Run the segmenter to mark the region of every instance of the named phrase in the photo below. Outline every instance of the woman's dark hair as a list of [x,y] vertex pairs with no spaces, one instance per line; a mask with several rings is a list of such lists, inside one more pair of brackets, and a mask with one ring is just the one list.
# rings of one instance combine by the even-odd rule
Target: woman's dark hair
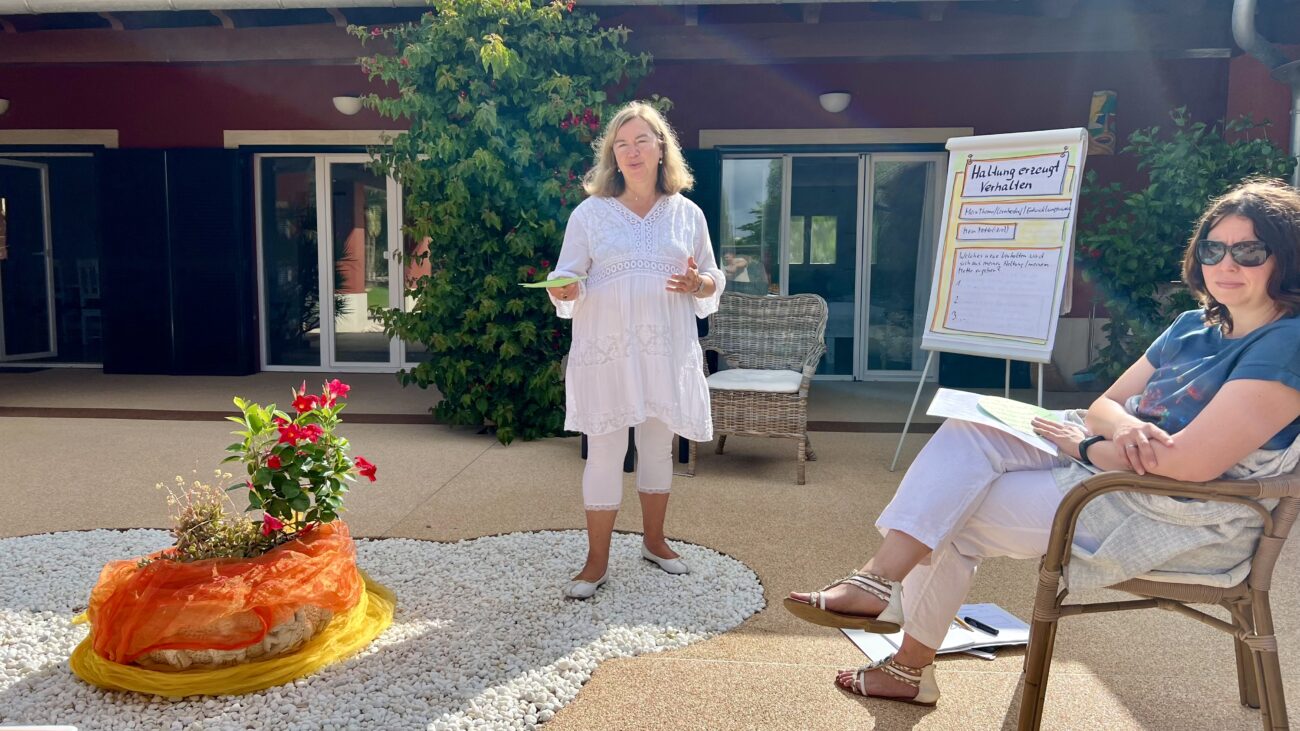
[[1196,244],[1227,216],[1238,215],[1251,221],[1256,238],[1268,245],[1276,265],[1267,283],[1267,294],[1287,317],[1300,312],[1300,192],[1280,180],[1255,178],[1248,180],[1213,201],[1199,220],[1185,251],[1182,266],[1182,279],[1197,297],[1204,310],[1204,320],[1207,325],[1219,325],[1224,334],[1231,334],[1233,325],[1230,312],[1208,292],[1201,266],[1195,256]]

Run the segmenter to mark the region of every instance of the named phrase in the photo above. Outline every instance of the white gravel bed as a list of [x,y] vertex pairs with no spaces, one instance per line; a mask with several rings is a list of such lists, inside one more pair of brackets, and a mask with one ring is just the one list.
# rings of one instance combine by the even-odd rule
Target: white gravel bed
[[562,599],[561,589],[585,556],[585,534],[577,531],[508,534],[450,544],[402,539],[359,541],[359,565],[399,597],[393,625],[360,654],[294,683],[249,695],[177,699],[102,691],[73,676],[66,659],[88,630],[69,621],[84,608],[101,566],[108,560],[137,556],[170,544],[168,533],[156,530],[98,531],[49,534],[0,540],[0,670],[0,724],[68,724],[83,729],[528,729],[544,723],[576,695],[601,660],[681,647],[731,629],[763,607],[762,589],[755,574],[740,562],[701,546],[672,542],[694,570],[689,576],[671,576],[639,557],[640,535],[615,534],[609,581],[589,602]]

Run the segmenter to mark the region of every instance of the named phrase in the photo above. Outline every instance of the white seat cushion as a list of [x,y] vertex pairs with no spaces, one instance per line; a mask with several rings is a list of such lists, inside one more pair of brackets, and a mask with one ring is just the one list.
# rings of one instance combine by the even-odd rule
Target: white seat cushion
[[786,370],[742,369],[729,369],[714,373],[707,378],[708,388],[722,390],[746,390],[776,393],[797,393],[802,380],[802,374],[796,371]]

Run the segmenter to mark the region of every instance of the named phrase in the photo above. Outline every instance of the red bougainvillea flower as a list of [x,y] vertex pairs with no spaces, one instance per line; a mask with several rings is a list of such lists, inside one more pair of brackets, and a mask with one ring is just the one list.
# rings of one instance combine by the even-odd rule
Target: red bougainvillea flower
[[268,536],[283,529],[284,523],[280,520],[269,514],[264,514],[263,523],[261,529],[262,536]]
[[267,466],[272,469],[280,469],[282,465],[281,459],[276,455],[271,455],[267,460]]
[[303,426],[299,430],[300,438],[315,443],[323,435],[323,428],[317,424],[308,424]]
[[282,427],[287,425],[290,423],[287,419],[277,416],[272,419],[274,425],[278,427]]
[[370,462],[363,457],[359,456],[354,459],[354,463],[360,475],[367,478],[372,482],[376,481],[376,465]]
[[376,38],[383,34],[383,30],[379,28],[371,28],[371,37]]
[[309,412],[316,408],[321,403],[321,398],[313,394],[309,395],[300,393],[293,401],[293,405],[296,411],[300,414]]
[[325,385],[325,391],[331,396],[335,398],[346,398],[351,387],[337,379],[334,379]]
[[549,269],[549,268],[551,264],[549,260],[548,260],[543,259],[540,263],[542,268],[545,269]]

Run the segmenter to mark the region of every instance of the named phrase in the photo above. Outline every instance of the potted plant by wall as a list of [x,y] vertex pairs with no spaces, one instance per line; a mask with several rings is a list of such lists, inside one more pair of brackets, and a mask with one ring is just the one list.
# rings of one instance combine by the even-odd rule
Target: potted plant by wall
[[[305,385],[293,391],[293,413],[235,398],[241,415],[229,418],[241,427],[225,461],[243,464],[244,479],[227,488],[177,479],[179,489],[171,490],[174,545],[143,557],[108,563],[91,593],[86,616],[92,631],[72,659],[73,670],[88,681],[105,687],[171,695],[245,692],[283,682],[308,673],[370,642],[391,620],[391,594],[364,579],[357,566],[355,545],[340,515],[348,485],[358,479],[376,480],[376,466],[363,457],[350,457],[348,441],[336,432],[350,387],[334,379],[318,393],[308,393]],[[177,680],[158,677],[180,673],[195,676],[183,693],[175,692]],[[239,493],[248,503],[244,512],[234,511],[227,492]],[[342,635],[317,648],[311,643],[330,631]],[[373,593],[388,607],[370,607]]]

